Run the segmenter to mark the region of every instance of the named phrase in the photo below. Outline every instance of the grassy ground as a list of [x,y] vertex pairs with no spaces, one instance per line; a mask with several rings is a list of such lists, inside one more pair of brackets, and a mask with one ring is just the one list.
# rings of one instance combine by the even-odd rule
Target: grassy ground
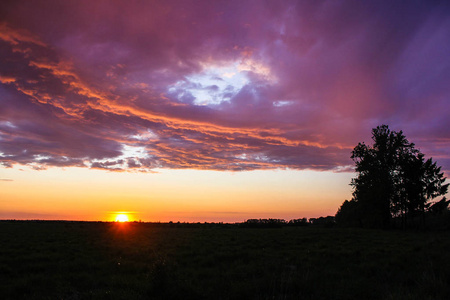
[[260,299],[450,299],[450,235],[446,232],[418,232],[384,231],[308,227],[273,229],[246,229],[235,227],[207,227],[193,228],[159,227],[152,224],[139,223],[25,222],[13,222],[1,221],[0,226],[0,298],[5,299]]

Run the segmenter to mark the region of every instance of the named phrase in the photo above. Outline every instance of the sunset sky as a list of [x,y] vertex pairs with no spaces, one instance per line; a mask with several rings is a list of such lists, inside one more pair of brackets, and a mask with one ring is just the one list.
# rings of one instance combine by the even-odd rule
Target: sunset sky
[[358,142],[370,143],[371,128],[387,123],[393,130],[403,130],[406,137],[450,175],[450,5],[444,1],[201,1],[44,1],[2,1],[0,5],[0,219],[114,220],[116,213],[126,212],[131,220],[154,221],[241,221],[251,218],[282,218],[287,219],[333,215],[344,200],[351,198],[350,179],[355,176],[349,153]]

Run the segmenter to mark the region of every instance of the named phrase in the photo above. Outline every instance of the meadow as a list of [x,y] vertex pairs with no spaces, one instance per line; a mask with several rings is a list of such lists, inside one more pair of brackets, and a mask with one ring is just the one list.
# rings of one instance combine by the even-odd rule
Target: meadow
[[135,223],[0,221],[0,290],[2,299],[450,299],[450,235],[446,232],[389,231],[316,227],[250,228],[240,228],[234,225],[203,224],[198,225]]

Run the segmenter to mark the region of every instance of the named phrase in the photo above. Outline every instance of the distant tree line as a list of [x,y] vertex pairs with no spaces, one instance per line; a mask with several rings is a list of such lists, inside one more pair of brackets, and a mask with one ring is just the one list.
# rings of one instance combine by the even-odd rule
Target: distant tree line
[[424,226],[426,214],[439,215],[448,213],[449,201],[444,197],[439,201],[432,204],[432,200],[447,193],[449,184],[445,184],[446,179],[440,167],[430,158],[426,160],[423,153],[416,149],[414,144],[409,142],[401,131],[391,131],[386,124],[372,129],[373,146],[369,146],[360,142],[353,150],[351,156],[356,166],[357,176],[350,182],[353,189],[353,197],[350,201],[346,200],[337,211],[336,221],[339,225],[378,228],[389,228],[397,225],[404,228]]
[[333,227],[335,224],[335,217],[333,216],[326,216],[328,217],[311,218],[309,219],[309,223],[312,225],[318,225],[328,227]]
[[270,228],[293,227],[299,227],[311,225],[321,225],[329,227],[334,225],[334,216],[326,216],[328,217],[310,218],[308,222],[307,218],[292,219],[288,221],[281,219],[249,219],[244,222],[239,224],[241,228]]

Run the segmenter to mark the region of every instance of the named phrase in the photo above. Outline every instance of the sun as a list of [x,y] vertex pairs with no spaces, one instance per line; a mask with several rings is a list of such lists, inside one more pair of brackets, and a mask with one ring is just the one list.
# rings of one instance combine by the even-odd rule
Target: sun
[[116,222],[128,222],[129,220],[128,216],[125,214],[118,214],[115,219]]

